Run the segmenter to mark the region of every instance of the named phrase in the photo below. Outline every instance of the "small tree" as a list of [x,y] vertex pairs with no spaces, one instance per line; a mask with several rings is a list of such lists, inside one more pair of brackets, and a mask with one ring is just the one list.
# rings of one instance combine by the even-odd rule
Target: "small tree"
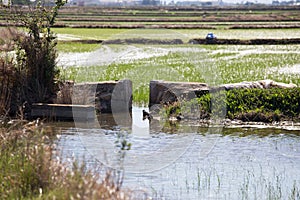
[[43,102],[47,103],[52,102],[57,91],[57,87],[55,81],[59,73],[56,64],[57,52],[55,48],[57,44],[55,35],[51,30],[51,28],[54,24],[59,10],[68,0],[55,0],[55,6],[49,10],[43,7],[40,0],[33,8],[30,8],[28,12],[23,12],[17,11],[14,16],[15,22],[25,27],[28,33],[17,39],[16,44],[16,67],[19,84],[15,84],[14,99],[16,101],[13,106],[15,111],[17,106],[19,106],[26,101],[30,104],[34,102]]

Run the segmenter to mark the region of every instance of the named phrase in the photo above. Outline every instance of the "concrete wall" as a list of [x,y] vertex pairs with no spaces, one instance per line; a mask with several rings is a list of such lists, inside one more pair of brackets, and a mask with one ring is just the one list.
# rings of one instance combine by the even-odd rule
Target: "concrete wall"
[[126,112],[131,111],[132,107],[132,83],[130,80],[124,79],[126,80],[114,81],[96,82],[75,84],[72,91],[72,104],[89,105],[95,105],[96,112],[101,113],[111,113]]
[[150,92],[149,105],[150,107],[156,104],[166,103],[173,102],[179,100],[189,100],[199,96],[209,91],[209,87],[206,83],[188,82],[172,82],[156,80],[152,80],[154,81],[150,81]]

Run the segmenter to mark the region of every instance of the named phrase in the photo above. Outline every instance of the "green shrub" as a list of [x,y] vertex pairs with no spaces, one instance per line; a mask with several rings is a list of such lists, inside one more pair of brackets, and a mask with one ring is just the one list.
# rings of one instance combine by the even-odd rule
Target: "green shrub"
[[[42,6],[40,1],[33,7],[28,7],[29,11],[17,10],[12,16],[12,20],[25,27],[27,34],[18,32],[15,32],[11,39],[14,40],[16,56],[15,60],[9,63],[7,62],[1,62],[1,68],[6,70],[0,70],[0,77],[8,77],[11,85],[8,87],[6,83],[0,84],[0,89],[9,89],[10,95],[9,100],[11,101],[9,106],[10,114],[14,116],[25,101],[30,104],[36,102],[52,102],[55,97],[58,88],[55,80],[58,78],[59,72],[56,66],[57,53],[55,48],[57,43],[55,36],[51,29],[54,24],[59,10],[67,1],[60,0],[55,2],[55,6],[49,10]],[[8,75],[4,73],[9,67],[13,72]],[[13,69],[10,65],[14,63],[15,67]],[[2,108],[1,115],[4,112]]]

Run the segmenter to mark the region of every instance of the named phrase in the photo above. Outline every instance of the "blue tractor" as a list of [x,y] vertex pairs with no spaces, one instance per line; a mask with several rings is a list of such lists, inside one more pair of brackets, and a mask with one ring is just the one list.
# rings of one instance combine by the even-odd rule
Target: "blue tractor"
[[206,38],[205,38],[207,43],[215,43],[216,39],[217,41],[217,36],[216,35],[212,33],[208,33],[206,36]]
[[207,34],[206,39],[207,40],[216,40],[217,38],[215,34],[214,36],[214,34],[210,32],[210,33]]

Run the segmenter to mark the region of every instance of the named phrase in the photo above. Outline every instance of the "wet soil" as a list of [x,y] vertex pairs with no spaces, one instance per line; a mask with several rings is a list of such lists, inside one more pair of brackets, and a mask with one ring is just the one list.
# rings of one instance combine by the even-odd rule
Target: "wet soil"
[[[215,39],[211,40],[203,39],[199,39],[195,38],[197,39],[192,39],[187,43],[194,44],[198,44],[213,45],[211,44],[220,45],[279,45],[296,44],[300,44],[300,38],[296,38],[276,39],[252,39],[248,40],[234,39]],[[169,45],[184,44],[184,42],[180,39],[172,39],[166,40],[154,39],[136,38],[132,38],[130,39],[126,39],[104,40],[82,40],[78,39],[74,40],[64,40],[60,42],[67,43],[77,43],[75,42],[86,44],[141,44],[152,45],[159,44],[163,45],[165,44]]]
[[210,44],[223,45],[277,45],[296,44],[300,44],[300,38],[290,38],[288,39],[252,39],[248,40],[232,39],[214,39],[210,40],[204,39],[192,39],[188,42],[190,43],[195,44],[207,44],[212,45]]

